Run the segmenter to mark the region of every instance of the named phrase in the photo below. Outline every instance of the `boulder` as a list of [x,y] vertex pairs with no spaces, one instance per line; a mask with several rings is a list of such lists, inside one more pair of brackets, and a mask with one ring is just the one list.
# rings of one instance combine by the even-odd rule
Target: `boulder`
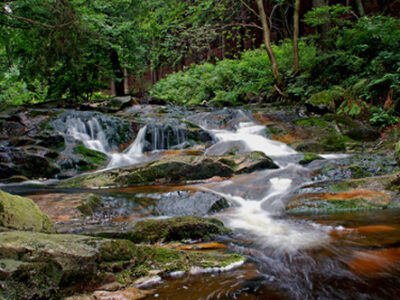
[[208,179],[215,176],[225,177],[229,177],[235,174],[247,173],[267,168],[278,168],[278,166],[269,158],[260,152],[253,152],[249,153],[242,153],[237,155],[217,156],[179,156],[163,157],[158,160],[148,163],[122,168],[109,170],[99,173],[85,175],[70,179],[60,183],[60,186],[71,187],[93,187],[116,186],[129,186],[143,184],[182,182],[194,180],[201,180]]
[[122,236],[136,243],[148,243],[165,242],[187,240],[199,240],[197,239],[205,240],[218,235],[230,233],[229,229],[225,227],[223,223],[217,219],[191,216],[192,217],[179,217],[164,219],[149,219],[137,222],[132,229]]
[[54,226],[49,217],[42,212],[39,208],[31,199],[23,197],[12,195],[2,191],[0,191],[0,226],[16,230],[22,230],[40,232],[54,232]]
[[188,252],[170,249],[145,246],[138,246],[127,240],[115,240],[76,235],[60,234],[48,234],[27,232],[11,231],[9,232],[0,232],[0,298],[9,299],[58,299],[78,293],[89,292],[103,288],[109,283],[117,284],[119,288],[127,287],[137,278],[152,275],[167,276],[170,272],[199,270],[212,267],[217,271],[226,267],[242,263],[245,259],[240,255],[214,252],[204,253]]

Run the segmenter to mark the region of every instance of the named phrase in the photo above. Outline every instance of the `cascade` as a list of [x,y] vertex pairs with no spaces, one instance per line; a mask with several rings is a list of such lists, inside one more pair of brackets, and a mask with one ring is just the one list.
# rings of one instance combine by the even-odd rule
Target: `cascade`
[[221,216],[229,226],[246,235],[253,235],[255,240],[263,247],[272,249],[279,252],[294,252],[300,249],[310,248],[326,243],[329,235],[315,224],[298,224],[278,218],[285,206],[285,199],[298,188],[309,180],[309,171],[300,165],[290,162],[290,156],[296,156],[297,152],[292,149],[285,144],[266,138],[263,134],[265,127],[248,120],[237,124],[235,131],[216,129],[211,129],[219,141],[213,147],[218,148],[219,144],[234,142],[242,144],[242,151],[260,151],[273,158],[280,165],[280,169],[255,172],[251,174],[238,176],[226,181],[203,186],[202,190],[211,192],[225,198],[234,205],[234,209],[229,213]]

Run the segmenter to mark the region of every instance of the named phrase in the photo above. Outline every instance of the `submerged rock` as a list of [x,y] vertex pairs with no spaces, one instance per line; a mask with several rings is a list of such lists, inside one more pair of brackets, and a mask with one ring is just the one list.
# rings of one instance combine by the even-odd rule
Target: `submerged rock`
[[268,168],[278,168],[278,166],[269,158],[260,152],[252,152],[248,153],[242,153],[237,155],[216,157],[212,156],[181,156],[163,157],[156,161],[145,164],[110,170],[98,173],[81,176],[64,181],[59,185],[69,187],[89,187],[122,186],[126,186],[142,184],[183,182],[193,180],[201,180],[210,178],[216,176],[225,177],[229,177],[234,174],[249,173],[258,170]]
[[16,230],[23,230],[39,232],[54,232],[54,227],[52,222],[48,216],[44,214],[32,200],[24,197],[16,196],[0,191],[0,226]]

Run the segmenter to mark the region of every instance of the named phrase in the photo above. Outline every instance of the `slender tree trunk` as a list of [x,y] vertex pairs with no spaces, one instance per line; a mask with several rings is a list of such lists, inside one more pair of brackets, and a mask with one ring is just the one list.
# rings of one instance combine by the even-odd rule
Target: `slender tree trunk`
[[295,4],[294,19],[294,33],[293,37],[294,57],[294,68],[293,73],[296,74],[299,72],[299,50],[298,46],[299,30],[299,18],[300,4],[300,0],[296,0]]
[[256,0],[258,8],[260,19],[262,24],[263,32],[263,36],[265,47],[271,63],[271,69],[274,77],[278,85],[281,83],[281,79],[280,74],[278,68],[278,64],[275,56],[272,49],[270,35],[270,31],[268,25],[267,19],[264,8],[263,0]]
[[119,59],[118,54],[115,49],[111,49],[110,52],[110,57],[113,71],[116,79],[115,82],[115,91],[116,96],[123,96],[125,95],[124,86],[124,75]]
[[[330,25],[329,23],[322,24],[319,28],[321,39],[321,44],[325,47],[327,47],[328,42],[327,41],[329,37]],[[329,5],[328,0],[313,0],[313,7],[316,8],[327,6]]]
[[360,16],[360,17],[364,17],[365,15],[365,13],[363,5],[362,0],[358,0],[354,1],[356,2],[358,12]]

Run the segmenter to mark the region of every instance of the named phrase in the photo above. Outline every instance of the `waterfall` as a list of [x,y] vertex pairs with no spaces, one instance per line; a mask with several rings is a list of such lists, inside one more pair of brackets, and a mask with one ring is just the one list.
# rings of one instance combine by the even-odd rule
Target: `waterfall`
[[145,157],[143,155],[143,149],[145,142],[145,136],[147,128],[146,125],[140,129],[134,142],[122,153],[111,153],[110,155],[111,159],[107,167],[108,168],[113,168],[125,166],[134,164],[146,161]]
[[105,153],[109,152],[111,148],[107,140],[103,129],[97,119],[93,117],[85,122],[79,118],[70,117],[68,116],[65,123],[67,128],[66,134],[72,136],[76,140],[81,141],[84,145],[86,147],[90,149]]

